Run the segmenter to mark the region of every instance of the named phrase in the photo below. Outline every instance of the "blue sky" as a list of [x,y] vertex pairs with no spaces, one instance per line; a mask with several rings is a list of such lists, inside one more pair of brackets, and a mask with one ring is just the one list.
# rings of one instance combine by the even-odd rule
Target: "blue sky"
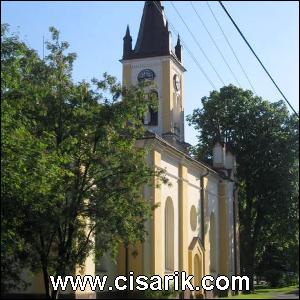
[[[1,21],[11,25],[11,30],[19,33],[22,39],[42,55],[42,40],[44,35],[46,40],[50,38],[48,27],[54,26],[61,31],[61,39],[69,42],[71,46],[69,51],[78,53],[78,57],[74,66],[74,79],[78,81],[84,79],[88,80],[94,77],[100,78],[105,71],[121,80],[121,65],[119,61],[122,55],[122,43],[127,23],[129,24],[134,44],[136,40],[144,1],[23,1],[1,1]],[[299,111],[299,3],[295,1],[223,1],[224,4],[280,87],[295,109]],[[252,83],[257,94],[270,101],[280,101],[281,96],[262,69],[233,26],[217,1],[210,1],[211,6],[236,52]],[[174,4],[183,16],[209,58],[212,62],[226,84],[234,83],[234,79],[214,46],[205,30],[188,2],[174,1]],[[208,95],[212,88],[186,51],[184,51],[184,64],[187,70],[185,74],[185,115],[190,114],[196,108],[201,107],[201,97]],[[205,1],[193,1],[194,5],[238,78],[243,88],[251,88],[234,58],[211,14]],[[211,68],[173,8],[169,1],[163,1],[167,17],[181,35],[183,40],[196,57],[203,68],[218,89],[223,86]],[[187,143],[195,144],[197,140],[195,130],[186,124],[185,131]],[[173,46],[176,41],[176,36],[173,32]]]

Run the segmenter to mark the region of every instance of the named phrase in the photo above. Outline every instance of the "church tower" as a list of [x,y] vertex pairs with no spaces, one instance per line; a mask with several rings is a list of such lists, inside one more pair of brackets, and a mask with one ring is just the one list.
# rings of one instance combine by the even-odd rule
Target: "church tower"
[[128,26],[124,37],[123,50],[123,57],[121,61],[123,65],[123,84],[128,85],[135,85],[142,80],[148,80],[153,81],[153,87],[149,92],[154,93],[158,98],[159,105],[157,113],[150,109],[144,120],[145,125],[147,130],[158,135],[180,150],[184,150],[186,145],[184,141],[184,113],[183,90],[183,73],[186,71],[182,63],[182,48],[179,36],[178,37],[176,46],[173,51],[171,40],[171,33],[168,29],[168,24],[164,15],[164,9],[160,1],[145,1],[144,8],[137,39],[134,49],[132,47],[132,39]]

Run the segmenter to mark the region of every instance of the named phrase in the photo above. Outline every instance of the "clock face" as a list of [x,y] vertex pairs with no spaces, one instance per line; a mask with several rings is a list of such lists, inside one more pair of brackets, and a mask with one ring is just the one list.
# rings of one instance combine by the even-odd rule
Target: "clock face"
[[155,74],[151,69],[143,69],[143,70],[139,72],[138,77],[137,76],[138,81],[141,81],[146,79],[147,80],[154,80]]
[[173,78],[174,89],[178,92],[180,91],[180,80],[177,74],[175,74]]

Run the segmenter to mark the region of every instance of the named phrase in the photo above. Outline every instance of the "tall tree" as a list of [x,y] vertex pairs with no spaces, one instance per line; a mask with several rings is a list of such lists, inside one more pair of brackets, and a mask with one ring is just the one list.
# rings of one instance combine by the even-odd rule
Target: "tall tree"
[[[22,208],[25,201],[33,189],[38,193],[40,184],[38,171],[40,171],[38,165],[41,161],[38,149],[42,150],[43,146],[42,143],[37,143],[29,129],[34,126],[34,121],[28,118],[21,112],[32,107],[26,98],[29,94],[27,80],[32,72],[33,67],[37,71],[41,66],[34,51],[31,50],[14,35],[7,35],[8,25],[4,24],[1,28],[1,167],[2,171],[1,180],[1,270],[2,277],[1,284],[1,293],[5,292],[9,289],[19,287],[24,287],[25,282],[20,276],[20,268],[28,265],[28,257],[35,259],[23,237],[20,230],[26,219],[26,217]],[[28,179],[34,175],[37,180],[35,184],[28,185]],[[36,88],[36,83],[31,85]],[[35,179],[31,179],[32,184]],[[33,169],[32,166],[38,166]]]
[[[33,272],[43,271],[46,296],[54,298],[58,296],[56,291],[52,291],[49,284],[49,275],[62,276],[74,272],[75,265],[83,265],[87,256],[95,251],[95,233],[102,238],[97,241],[96,257],[107,251],[116,253],[119,243],[133,243],[143,240],[146,234],[145,221],[150,216],[152,207],[142,196],[141,189],[145,184],[152,184],[153,175],[159,177],[162,182],[166,182],[163,172],[149,167],[146,162],[147,149],[136,148],[136,141],[144,135],[142,120],[148,105],[156,107],[155,99],[147,96],[142,87],[122,87],[114,77],[105,74],[102,80],[94,79],[90,85],[84,81],[75,84],[72,80],[72,68],[76,55],[72,53],[64,54],[68,47],[68,42],[60,42],[58,30],[52,27],[50,31],[52,35],[52,41],[47,43],[49,54],[44,61],[16,37],[8,34],[4,27],[1,46],[5,51],[1,52],[2,72],[1,90],[2,102],[2,147],[1,166],[3,170],[1,185],[2,216],[4,246],[1,242],[1,257],[6,258],[9,251],[22,263],[26,263]],[[11,252],[16,242],[20,247],[20,255]],[[7,268],[1,271],[4,278],[9,267],[7,262]],[[21,253],[31,254],[24,257]],[[10,270],[15,277],[14,270]]]
[[[212,149],[216,139],[220,138],[228,143],[236,156],[237,162],[237,175],[240,183],[239,204],[240,222],[241,262],[242,273],[253,278],[254,272],[260,257],[260,250],[271,240],[277,240],[283,243],[293,241],[298,233],[298,203],[297,199],[298,189],[298,118],[294,115],[290,115],[283,101],[271,103],[253,95],[251,91],[240,89],[232,85],[222,87],[219,91],[212,91],[209,96],[202,98],[203,108],[195,110],[187,119],[199,132],[199,143],[192,151],[197,158],[211,162],[212,158]],[[283,233],[288,231],[288,235]]]

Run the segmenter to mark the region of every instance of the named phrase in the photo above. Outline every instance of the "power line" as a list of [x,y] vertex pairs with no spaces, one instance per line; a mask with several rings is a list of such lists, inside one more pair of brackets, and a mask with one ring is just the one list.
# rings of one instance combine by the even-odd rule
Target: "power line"
[[247,80],[254,94],[256,94],[255,90],[248,76],[239,59],[230,42],[222,28],[210,5],[208,1],[206,1],[206,3],[211,13],[219,28],[222,33],[222,34],[226,41],[234,56],[241,69]]
[[223,1],[218,1],[228,16],[235,27],[238,31],[241,36],[246,43],[249,48],[265,71],[271,80],[285,100],[289,106],[298,117],[299,119],[299,116],[295,109],[292,106],[274,80],[266,68],[257,55],[245,37],[229,13],[226,9],[222,2]]
[[237,84],[241,87],[241,85],[234,73],[227,61],[222,52],[218,46],[216,42],[205,24],[205,23],[201,17],[198,13],[195,7],[194,6],[192,1],[190,1],[190,5],[191,5],[194,11],[198,17],[201,23],[205,29],[207,33],[212,41],[214,45],[218,51],[224,62],[228,68],[235,80]]
[[[181,37],[181,42],[184,47],[188,52],[191,57],[202,73],[207,80],[215,91],[216,89],[216,87],[212,81],[206,73],[201,66],[201,65],[195,57],[192,52],[187,46]],[[153,3],[157,9],[162,15],[166,20],[167,22],[171,27],[175,34],[179,35],[179,33],[172,24],[166,17],[163,13],[161,9],[158,6],[156,2],[157,1],[153,1]]]
[[171,0],[170,2],[171,4],[175,10],[177,14],[180,18],[189,32],[193,38],[195,42],[198,46],[204,56],[212,68],[223,85],[225,85],[224,81],[223,80],[215,68],[206,54],[198,41],[192,32],[189,27],[186,23],[181,15]]

